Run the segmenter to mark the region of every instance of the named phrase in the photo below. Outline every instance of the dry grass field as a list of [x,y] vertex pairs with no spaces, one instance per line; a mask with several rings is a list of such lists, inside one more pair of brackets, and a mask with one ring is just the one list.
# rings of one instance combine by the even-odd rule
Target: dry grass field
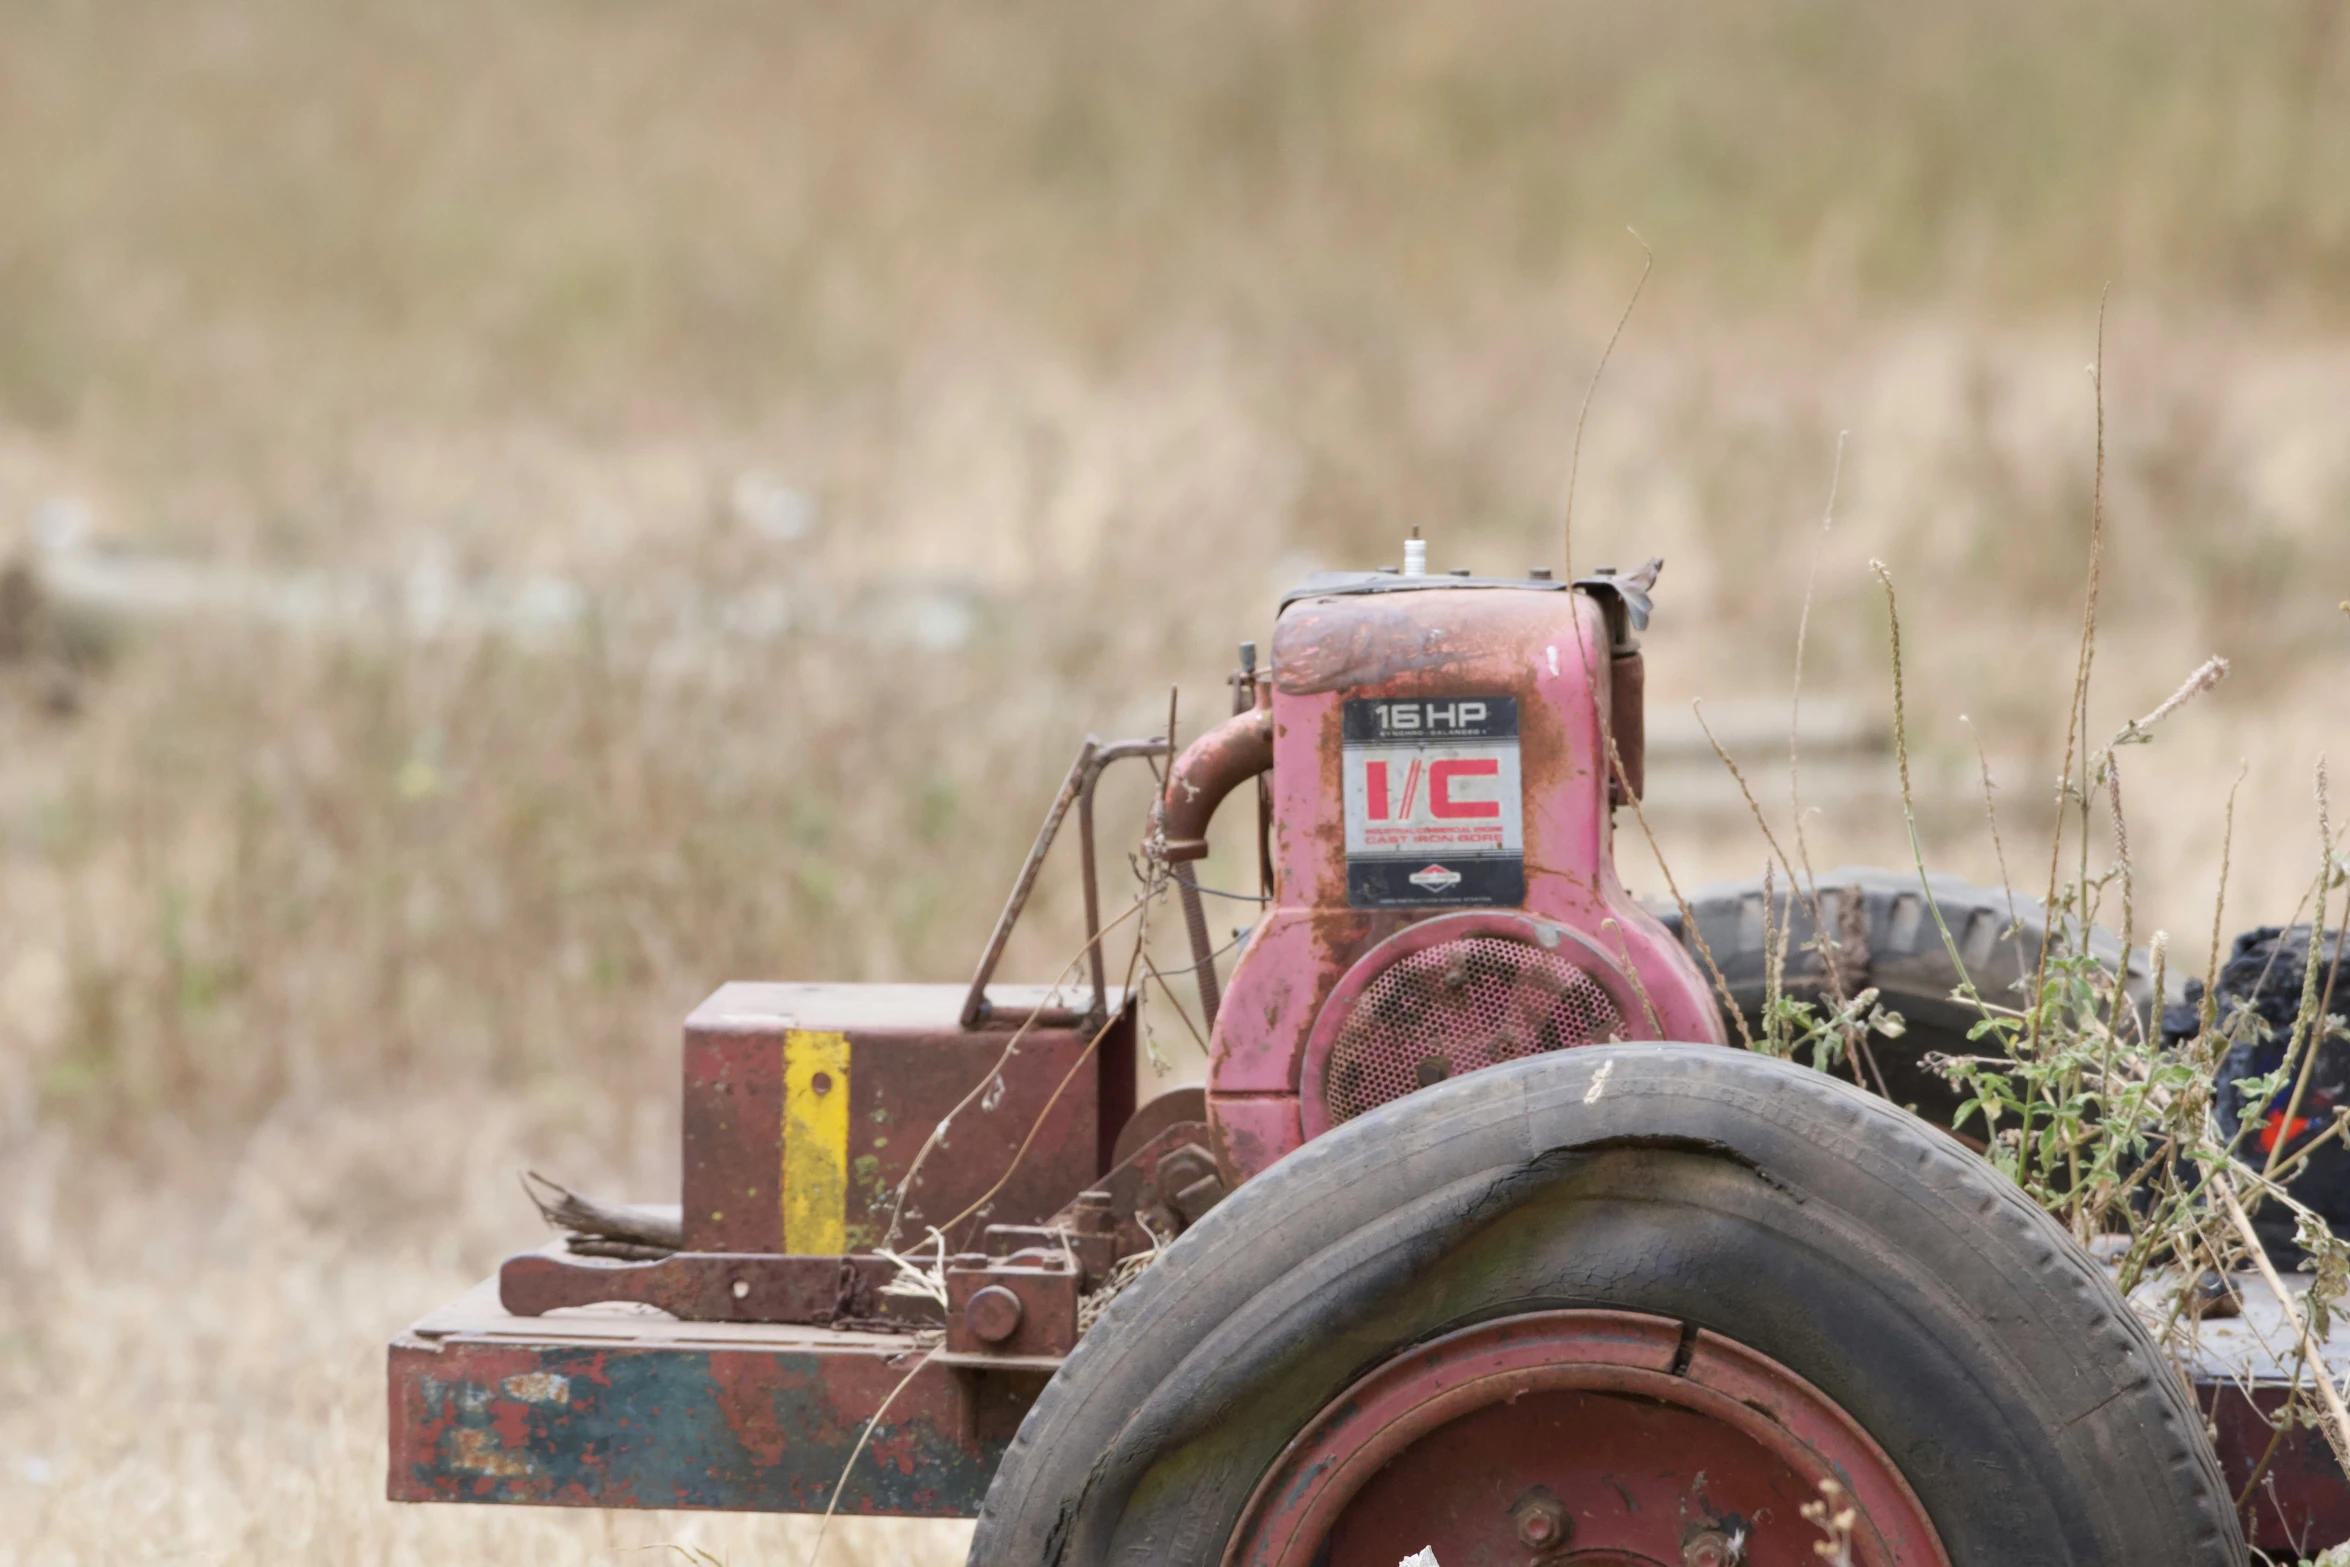
[[[169,561],[236,583],[365,585],[297,616],[250,592],[134,615],[52,612],[0,637],[0,1563],[775,1562],[800,1567],[813,1534],[802,1520],[405,1509],[382,1502],[381,1342],[541,1234],[514,1181],[526,1163],[615,1196],[674,1187],[676,1023],[727,977],[962,978],[1077,741],[1216,709],[1236,640],[1264,636],[1277,589],[1308,568],[1388,562],[1416,524],[1441,568],[1553,565],[1577,404],[1650,244],[1658,263],[1590,416],[1575,503],[1577,564],[1668,559],[1651,646],[1651,703],[1784,701],[1840,432],[1849,434],[1811,622],[1806,689],[1879,715],[1889,703],[1879,557],[1902,585],[1912,724],[1936,865],[1996,877],[1976,786],[1980,737],[2020,881],[2043,869],[2091,505],[2097,301],[2108,282],[2105,636],[2094,722],[2117,729],[2215,651],[2236,674],[2131,760],[2142,913],[2195,962],[2209,943],[2224,803],[2242,768],[2228,927],[2286,919],[2313,869],[2316,757],[2341,743],[2350,634],[2350,20],[2339,0],[1921,5],[1234,3],[1113,11],[1022,0],[959,9],[541,0],[0,0],[0,560]],[[1899,812],[1882,787],[1823,802],[1808,829],[1820,862],[1902,860]],[[1734,815],[1655,813],[1683,884],[1758,871],[1760,846]],[[842,1523],[824,1548],[830,1566],[959,1561],[967,1527]],[[1006,971],[1046,978],[1074,945],[1075,893],[1057,864]],[[1662,890],[1647,851],[1626,842],[1629,879]]]

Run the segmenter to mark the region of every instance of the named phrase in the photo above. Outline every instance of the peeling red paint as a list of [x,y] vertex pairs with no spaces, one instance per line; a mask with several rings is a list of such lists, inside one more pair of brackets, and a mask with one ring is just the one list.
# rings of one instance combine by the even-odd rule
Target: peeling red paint
[[[771,1377],[772,1369],[748,1357],[730,1357],[712,1363],[710,1373],[715,1408],[744,1450],[759,1463],[770,1466],[781,1463],[790,1441],[776,1416],[776,1393],[783,1391]],[[802,1432],[803,1439],[822,1441],[828,1433]],[[805,1379],[794,1378],[795,1384],[804,1385]]]
[[877,1463],[894,1467],[901,1473],[910,1475],[915,1471],[917,1460],[914,1440],[911,1433],[902,1433],[886,1438],[878,1438],[868,1443],[868,1449]]

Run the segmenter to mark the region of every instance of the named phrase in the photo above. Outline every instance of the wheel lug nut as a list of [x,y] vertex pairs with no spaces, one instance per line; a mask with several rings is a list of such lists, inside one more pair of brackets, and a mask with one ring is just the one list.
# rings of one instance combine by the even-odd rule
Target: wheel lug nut
[[1741,1558],[1740,1543],[1717,1529],[1707,1529],[1690,1536],[1684,1544],[1683,1567],[1736,1567]]
[[1512,1516],[1521,1544],[1538,1548],[1556,1545],[1567,1536],[1569,1526],[1561,1503],[1548,1495],[1534,1495],[1523,1499],[1512,1508]]

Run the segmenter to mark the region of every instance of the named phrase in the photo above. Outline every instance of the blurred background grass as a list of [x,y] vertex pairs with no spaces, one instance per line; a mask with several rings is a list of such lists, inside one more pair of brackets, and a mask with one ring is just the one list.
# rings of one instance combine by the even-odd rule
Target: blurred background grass
[[[1420,525],[1441,568],[1553,565],[1574,410],[1648,244],[1659,263],[1590,418],[1576,507],[1578,564],[1665,556],[1651,702],[1782,700],[1840,431],[1850,434],[1811,627],[1807,677],[1820,698],[1884,712],[1886,635],[1872,555],[1903,583],[1912,707],[1938,867],[1997,875],[1972,782],[1986,749],[2019,874],[2045,843],[2091,507],[2096,309],[2109,282],[2107,644],[2095,721],[2116,728],[2216,650],[2238,675],[2131,760],[2142,920],[2207,946],[2225,795],[2245,766],[2229,926],[2288,918],[2315,848],[2310,779],[2350,668],[2350,41],[2342,0],[1695,5],[1268,3],[1105,9],[1023,0],[949,9],[558,0],[6,0],[0,26],[0,555],[43,572],[195,571],[211,590],[136,614],[23,613],[0,631],[0,1500],[0,1561],[608,1559],[678,1548],[785,1561],[808,1537],[794,1522],[393,1509],[380,1495],[380,1340],[537,1236],[510,1176],[525,1161],[623,1197],[674,1188],[676,1022],[727,977],[962,978],[1077,740],[1215,712],[1236,640],[1265,637],[1276,591],[1306,569],[1386,562]],[[1659,804],[1659,833],[1683,883],[1760,869],[1750,828]],[[1827,800],[1809,827],[1820,860],[1904,857],[1883,791]],[[1075,892],[1057,865],[1006,972],[1045,978],[1074,945]],[[959,1559],[957,1529],[845,1527],[827,1553],[839,1562]]]

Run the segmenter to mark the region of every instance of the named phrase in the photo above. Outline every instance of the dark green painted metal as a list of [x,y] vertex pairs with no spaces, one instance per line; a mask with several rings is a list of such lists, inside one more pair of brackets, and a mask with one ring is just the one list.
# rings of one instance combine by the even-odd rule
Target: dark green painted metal
[[[392,1345],[389,1371],[392,1420],[389,1493],[393,1500],[822,1512],[839,1482],[841,1513],[960,1518],[975,1513],[1017,1421],[1043,1379],[964,1371],[935,1364],[906,1337],[874,1335],[859,1346],[844,1335],[805,1330],[806,1344],[575,1343],[405,1336]],[[854,1465],[849,1461],[866,1421],[887,1400],[888,1406]]]

